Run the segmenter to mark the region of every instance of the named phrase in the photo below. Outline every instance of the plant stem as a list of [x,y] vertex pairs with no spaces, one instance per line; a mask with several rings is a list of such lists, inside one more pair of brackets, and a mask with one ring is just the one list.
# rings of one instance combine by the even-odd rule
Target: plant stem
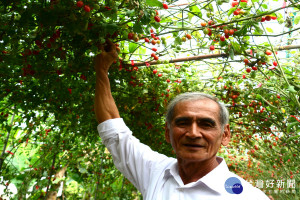
[[[282,68],[280,63],[279,62],[278,57],[276,55],[275,50],[268,36],[267,37],[268,41],[272,50],[273,54],[278,65],[277,65],[282,75],[284,80],[289,87],[290,87],[290,84],[286,77],[286,76]],[[297,98],[294,93],[290,92],[291,97],[293,98],[298,106],[297,106],[299,109],[300,105],[300,104]],[[262,26],[265,33],[266,31],[263,25]]]
[[6,148],[10,135],[11,131],[11,127],[13,123],[15,115],[15,112],[12,116],[11,121],[9,127],[10,125],[10,128],[7,133],[3,148],[0,158],[0,176],[2,173],[2,167],[4,160],[4,155]]
[[45,196],[44,200],[48,199],[47,198],[47,196],[49,189],[51,181],[51,177],[53,173],[53,169],[52,166],[56,165],[55,164],[56,156],[58,154],[55,154],[52,161],[52,165],[51,168],[49,178],[50,176],[48,183],[48,187],[47,187]]
[[[224,53],[220,53],[222,54],[212,54],[196,56],[193,56],[181,58],[177,58],[169,60],[167,61],[170,63],[180,62],[189,61],[201,60],[215,58],[224,57],[228,57],[228,54]],[[275,49],[279,50],[296,49],[300,48],[300,45],[288,45],[286,46],[278,47]],[[142,66],[146,65],[145,62],[138,62],[134,63],[134,66]],[[154,65],[163,63],[165,61],[161,61],[161,63],[159,63],[156,61],[150,61],[148,62],[150,65]],[[123,64],[124,67],[129,66],[131,66],[131,64]]]
[[[97,178],[97,181],[96,186],[95,195],[94,199],[96,200],[97,198],[98,191],[100,182],[99,178],[100,179],[99,177],[100,175],[97,176],[96,174]],[[101,162],[99,172],[101,174],[102,167],[103,163],[103,159],[101,159]]]

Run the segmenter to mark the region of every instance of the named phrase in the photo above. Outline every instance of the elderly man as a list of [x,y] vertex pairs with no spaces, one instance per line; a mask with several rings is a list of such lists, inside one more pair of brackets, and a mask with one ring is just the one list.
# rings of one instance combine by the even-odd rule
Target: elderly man
[[176,159],[155,152],[135,138],[120,116],[110,90],[110,85],[108,75],[108,71],[111,65],[117,57],[116,48],[112,42],[107,41],[106,48],[101,47],[102,53],[96,56],[95,63],[96,76],[95,109],[96,117],[99,124],[98,131],[102,140],[112,155],[115,165],[132,183],[141,193],[144,200],[195,200],[199,199],[212,200],[228,199],[233,200],[238,199],[265,200],[269,199],[265,194],[238,176],[229,171],[224,159],[216,156],[217,152],[221,145],[226,146],[230,141],[230,128],[228,122],[228,112],[224,105],[218,102],[217,99],[209,95],[200,93],[185,93],[178,96],[172,101],[168,107],[166,116],[165,137],[167,142],[171,144],[176,154]]

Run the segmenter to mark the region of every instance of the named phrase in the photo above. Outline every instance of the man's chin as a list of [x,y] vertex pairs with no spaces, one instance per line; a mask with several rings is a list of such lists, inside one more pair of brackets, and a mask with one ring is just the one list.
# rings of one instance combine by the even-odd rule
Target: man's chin
[[186,161],[197,162],[201,162],[207,160],[207,158],[203,156],[195,155],[190,154],[188,155],[177,155],[177,159],[180,159]]

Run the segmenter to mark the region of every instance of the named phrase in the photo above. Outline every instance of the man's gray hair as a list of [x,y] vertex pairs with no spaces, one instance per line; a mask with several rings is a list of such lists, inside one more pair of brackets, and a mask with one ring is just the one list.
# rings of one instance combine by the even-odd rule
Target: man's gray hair
[[225,125],[229,123],[229,113],[227,109],[223,103],[219,102],[217,98],[211,95],[203,93],[197,92],[186,92],[188,93],[183,93],[175,97],[169,104],[167,108],[166,117],[166,121],[169,128],[170,128],[174,115],[174,109],[177,104],[184,101],[192,101],[199,100],[208,99],[212,100],[218,104],[220,109],[219,110],[219,119],[221,124],[222,130],[223,131],[224,131]]

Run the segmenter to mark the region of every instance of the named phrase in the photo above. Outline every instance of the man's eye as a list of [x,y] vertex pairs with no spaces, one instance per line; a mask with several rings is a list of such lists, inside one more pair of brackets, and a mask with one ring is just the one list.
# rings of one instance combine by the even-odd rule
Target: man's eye
[[187,122],[183,121],[179,122],[177,122],[177,126],[183,126],[187,125]]
[[213,124],[209,123],[201,123],[200,126],[207,127],[213,127]]

